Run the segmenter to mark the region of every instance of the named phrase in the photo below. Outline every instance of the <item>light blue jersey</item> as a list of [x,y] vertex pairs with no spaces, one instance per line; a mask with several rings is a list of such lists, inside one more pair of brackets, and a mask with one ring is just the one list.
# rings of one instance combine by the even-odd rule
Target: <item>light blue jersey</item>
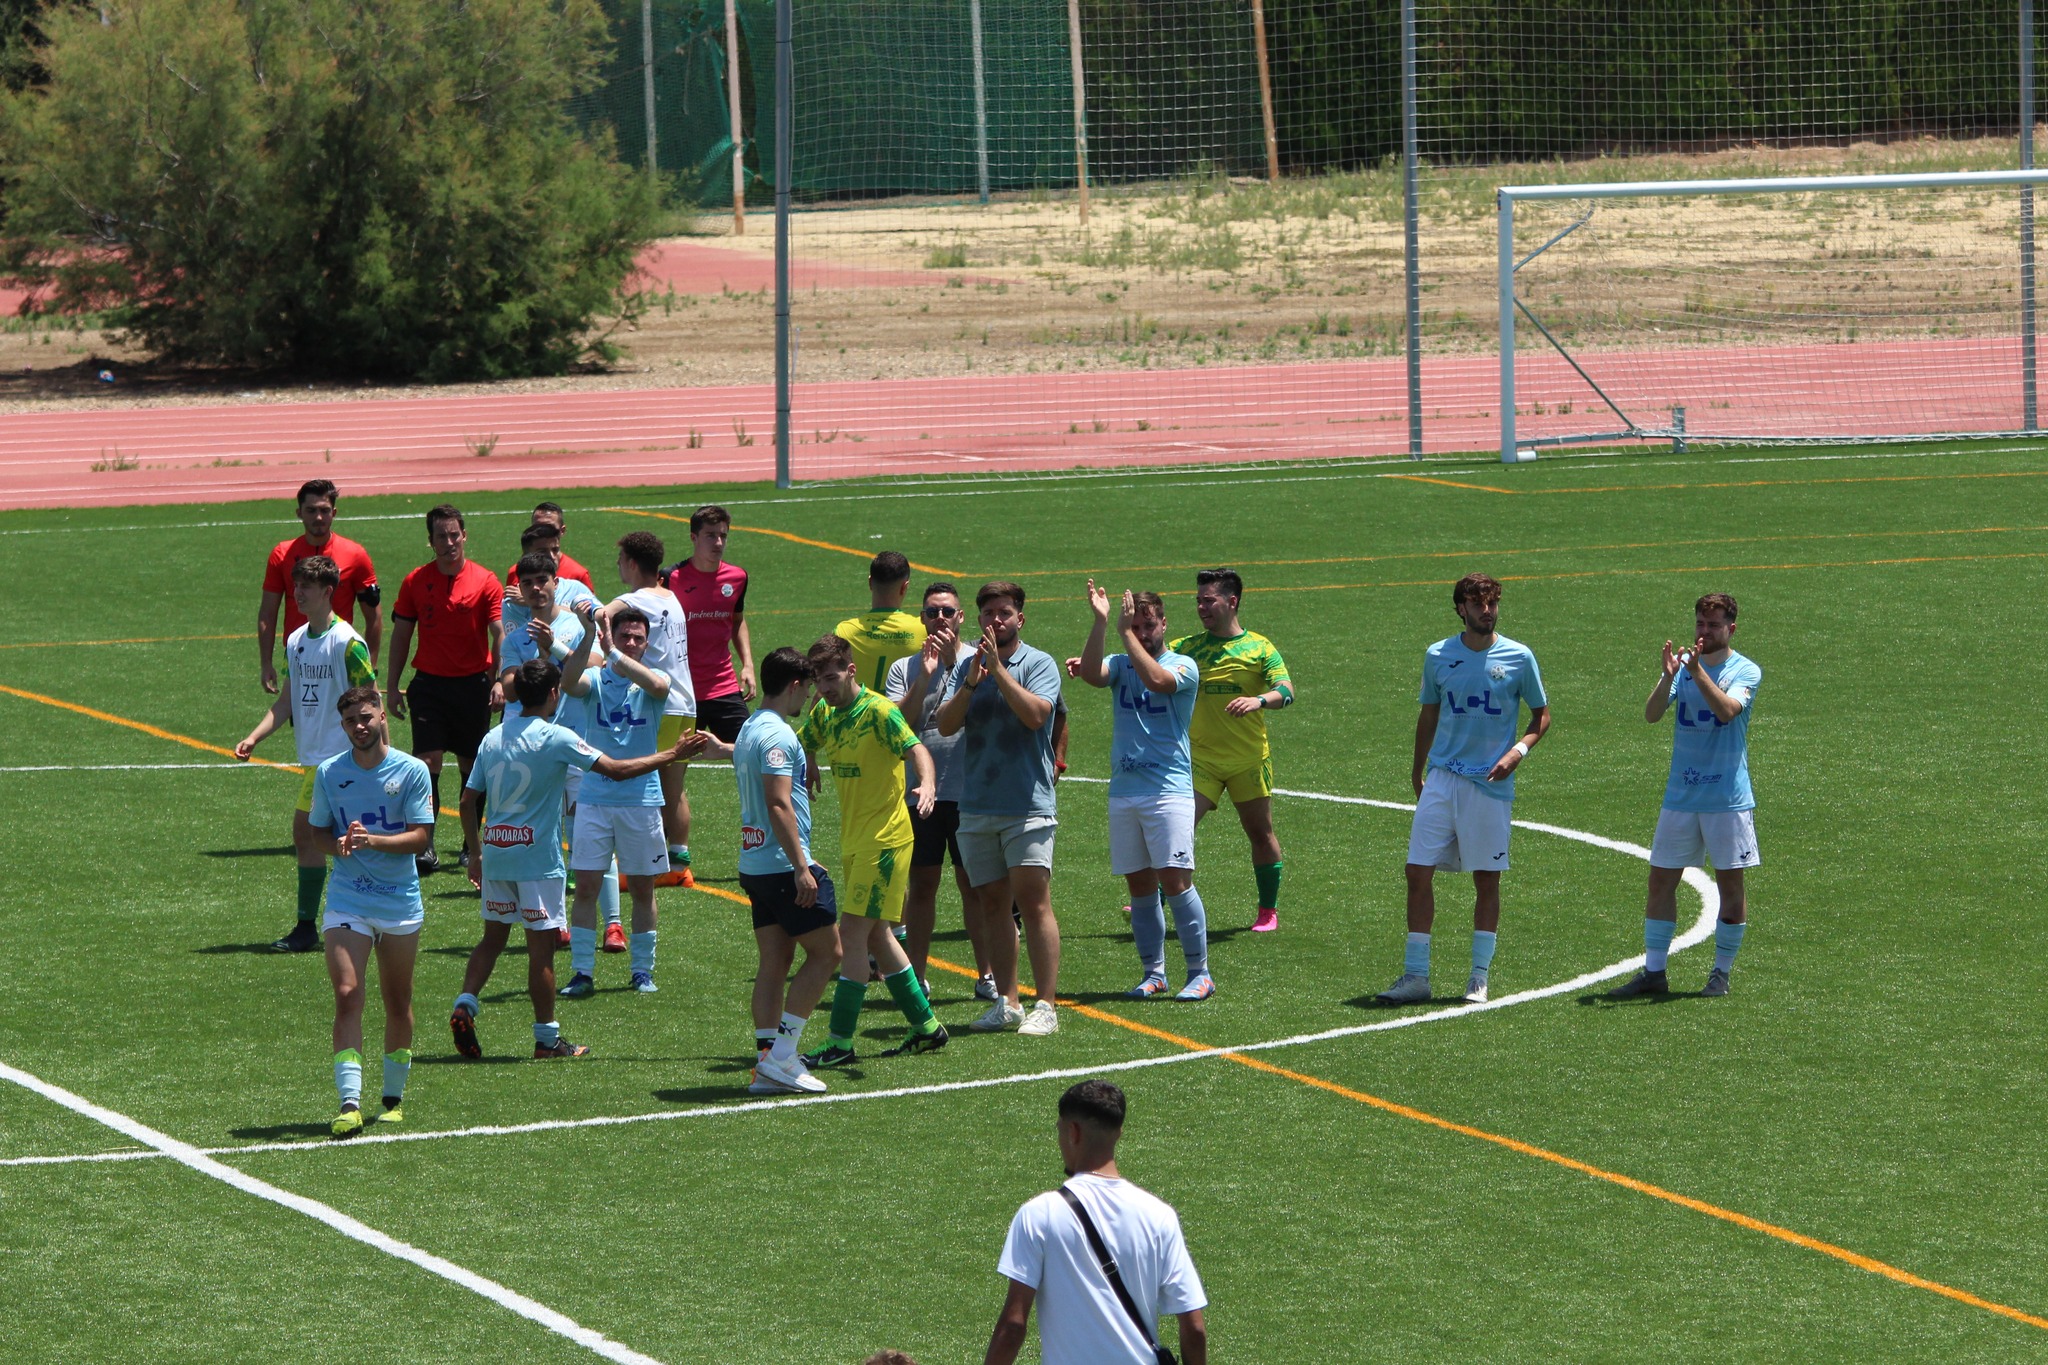
[[539,718],[518,715],[489,732],[482,741],[466,785],[485,794],[485,823],[482,830],[483,877],[488,880],[531,881],[565,878],[561,825],[566,774],[571,767],[588,770],[600,754],[567,728]]
[[1496,783],[1486,780],[1494,765],[1520,738],[1520,707],[1525,702],[1532,710],[1548,706],[1535,657],[1527,647],[1500,634],[1484,653],[1469,649],[1457,634],[1427,648],[1418,703],[1440,706],[1437,728],[1427,759],[1428,766],[1473,780],[1486,795],[1501,800],[1513,800],[1514,775]]
[[1156,661],[1178,682],[1172,694],[1151,692],[1126,654],[1119,653],[1104,659],[1115,704],[1108,794],[1113,797],[1193,793],[1189,728],[1199,689],[1199,667],[1191,657],[1167,650]]
[[[554,636],[548,657],[559,669],[587,633],[582,622],[572,613],[562,610],[552,621]],[[508,623],[503,639],[502,668],[515,668],[540,655],[539,647],[525,629],[530,616],[515,628]],[[586,726],[587,714],[586,699],[574,697],[563,691],[552,719],[555,723],[582,737]],[[522,706],[507,687],[503,717],[508,721],[524,714]]]
[[[508,644],[515,631],[521,631],[532,618],[531,612],[518,598],[516,583],[506,586],[502,609],[502,621],[505,637]],[[557,578],[554,591],[555,599],[564,616],[573,619],[573,609],[578,601],[589,601],[595,606],[602,606],[591,590],[575,579]]]
[[738,872],[749,875],[782,873],[794,870],[770,824],[761,779],[766,776],[783,776],[791,778],[791,795],[801,851],[809,859],[811,826],[806,759],[795,731],[781,714],[765,707],[753,713],[743,725],[735,741],[733,763],[740,803],[741,837]]
[[[321,762],[316,771],[309,822],[339,838],[358,820],[373,835],[403,834],[410,826],[435,824],[435,805],[432,781],[425,763],[393,748],[373,771],[359,766],[351,749]],[[398,923],[424,913],[414,855],[366,850],[334,859],[327,890],[328,907],[382,922]]]
[[[657,752],[659,727],[663,712],[663,700],[649,694],[609,667],[601,670],[588,695],[585,738],[598,751],[614,760],[643,757]],[[578,792],[578,804],[661,807],[663,803],[658,771],[619,783],[591,772],[585,778]]]
[[1704,666],[1704,670],[1741,708],[1731,722],[1717,720],[1688,669],[1679,670],[1669,693],[1674,723],[1672,760],[1663,804],[1666,809],[1700,812],[1749,810],[1755,806],[1747,764],[1747,734],[1756,691],[1760,688],[1762,673],[1757,663],[1732,650],[1720,664]]

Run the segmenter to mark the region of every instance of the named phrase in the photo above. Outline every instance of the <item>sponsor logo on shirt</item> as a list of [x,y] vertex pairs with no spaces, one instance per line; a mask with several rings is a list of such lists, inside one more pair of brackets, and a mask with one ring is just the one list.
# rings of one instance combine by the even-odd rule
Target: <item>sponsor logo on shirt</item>
[[766,830],[756,827],[743,825],[741,829],[741,843],[743,852],[759,849],[766,844]]
[[858,765],[852,764],[842,761],[836,761],[833,766],[833,770],[836,776],[843,778],[853,779],[861,777],[861,770]]
[[1723,774],[1718,773],[1703,773],[1695,768],[1688,767],[1681,775],[1683,782],[1689,786],[1713,785],[1721,782]]
[[498,847],[531,846],[534,840],[532,827],[493,824],[486,827],[482,838],[485,843]]
[[787,751],[778,745],[770,749],[765,757],[769,764],[777,766],[786,765],[789,761]]

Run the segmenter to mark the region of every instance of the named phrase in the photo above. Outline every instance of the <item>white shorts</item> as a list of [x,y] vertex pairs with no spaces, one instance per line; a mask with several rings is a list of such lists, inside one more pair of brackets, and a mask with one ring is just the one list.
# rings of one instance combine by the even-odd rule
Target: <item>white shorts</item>
[[485,922],[518,925],[535,932],[565,929],[567,922],[564,910],[564,881],[559,879],[508,881],[485,878],[482,887],[482,917]]
[[351,911],[328,908],[323,912],[322,927],[323,933],[337,929],[343,929],[368,937],[376,942],[387,936],[403,936],[416,934],[421,930],[424,920],[424,911],[401,920],[379,920]]
[[1191,869],[1195,866],[1192,853],[1195,825],[1194,796],[1190,793],[1110,797],[1108,805],[1109,839],[1113,874],[1123,876],[1155,869]]
[[609,871],[615,855],[623,875],[653,876],[671,870],[659,807],[606,805],[587,803],[578,805],[573,830],[571,863],[577,871]]
[[1414,815],[1407,857],[1409,865],[1430,866],[1449,872],[1507,871],[1513,803],[1489,796],[1472,780],[1433,768],[1428,773]]
[[1725,871],[1760,865],[1760,854],[1754,830],[1753,810],[1694,812],[1662,808],[1653,839],[1650,862],[1653,867],[1672,869],[1707,866],[1709,859],[1714,870]]
[[564,779],[564,788],[565,810],[571,810],[575,808],[585,770],[572,765],[567,768]]
[[1021,867],[1052,868],[1057,819],[1046,816],[962,815],[955,839],[970,884],[977,887],[1003,881],[1010,870]]

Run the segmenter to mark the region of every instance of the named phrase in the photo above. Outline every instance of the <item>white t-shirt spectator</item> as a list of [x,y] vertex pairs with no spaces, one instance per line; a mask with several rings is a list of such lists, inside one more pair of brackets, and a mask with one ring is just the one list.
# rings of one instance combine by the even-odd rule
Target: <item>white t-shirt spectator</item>
[[[1117,1298],[1092,1250],[1078,1217],[1056,1190],[1037,1196],[1022,1206],[1011,1223],[998,1268],[1001,1274],[1036,1291],[1036,1307],[1043,1365],[1154,1365],[1154,1354]],[[1083,1172],[1066,1182],[1088,1211],[1136,1305],[1152,1321],[1206,1307],[1205,1294],[1172,1207],[1128,1181]]]

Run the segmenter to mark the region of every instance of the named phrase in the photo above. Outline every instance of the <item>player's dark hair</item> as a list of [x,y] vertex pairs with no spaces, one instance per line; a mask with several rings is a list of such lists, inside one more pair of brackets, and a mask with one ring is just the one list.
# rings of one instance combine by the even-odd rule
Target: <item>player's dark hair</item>
[[1217,585],[1228,594],[1241,600],[1243,595],[1243,584],[1240,575],[1234,570],[1227,568],[1216,568],[1198,571],[1196,575],[1196,585],[1198,590],[1204,586]]
[[515,578],[522,580],[530,576],[540,576],[553,577],[557,576],[557,561],[553,555],[544,551],[531,551],[522,555],[515,568]]
[[549,694],[560,685],[561,674],[557,666],[547,659],[537,658],[527,660],[519,666],[514,675],[514,692],[522,707],[531,708],[544,704]]
[[559,529],[550,523],[535,522],[523,529],[520,535],[520,543],[522,552],[533,550],[537,546],[546,541],[559,542],[561,534]]
[[466,530],[466,521],[461,511],[455,505],[444,503],[429,510],[426,514],[427,528],[431,539],[439,523],[449,519],[455,520],[460,528]]
[[885,585],[909,579],[911,569],[908,560],[901,552],[886,550],[874,556],[870,568],[870,583]]
[[808,659],[814,670],[828,660],[844,666],[851,666],[853,658],[852,648],[849,642],[836,634],[826,634],[811,645],[808,651]]
[[722,526],[730,530],[731,518],[725,507],[715,505],[705,505],[695,510],[690,517],[689,530],[693,536],[708,527]]
[[366,702],[376,705],[381,709],[383,705],[381,690],[374,684],[363,684],[347,688],[336,701],[337,713],[345,713],[353,707]]
[[1143,591],[1133,593],[1134,606],[1154,608],[1163,618],[1165,614],[1165,605],[1162,596],[1155,592]]
[[1498,601],[1502,592],[1501,584],[1491,576],[1481,573],[1472,573],[1464,576],[1455,584],[1453,592],[1453,607],[1464,605],[1468,601],[1481,603]]
[[989,601],[1001,598],[1009,599],[1017,611],[1022,612],[1025,604],[1025,590],[1017,583],[999,580],[985,583],[977,592],[975,599],[977,611],[981,610]]
[[1079,1122],[1110,1134],[1120,1132],[1124,1125],[1127,1109],[1126,1095],[1116,1084],[1100,1080],[1088,1080],[1076,1084],[1064,1092],[1058,1103],[1058,1115],[1061,1120]]
[[875,1352],[863,1361],[860,1365],[918,1365],[917,1361],[906,1353],[895,1349],[884,1349]]
[[299,561],[294,565],[291,575],[293,583],[318,583],[332,590],[338,588],[341,580],[339,568],[334,559],[324,555],[313,555]]
[[539,502],[533,509],[532,514],[533,519],[537,521],[543,514],[551,515],[560,528],[566,530],[566,519],[563,508],[557,503],[550,501]]
[[646,614],[636,607],[626,606],[612,613],[610,619],[610,628],[615,636],[619,626],[630,623],[638,623],[646,631],[651,633],[651,624]]
[[791,647],[785,646],[771,651],[763,661],[761,671],[761,685],[764,697],[779,695],[796,682],[809,682],[814,676],[814,670],[807,656]]
[[922,594],[922,600],[927,601],[933,596],[943,594],[952,595],[957,598],[959,594],[957,588],[953,583],[945,581],[936,581],[927,585]]
[[1731,624],[1737,620],[1737,602],[1732,596],[1722,593],[1709,593],[1699,598],[1695,605],[1696,614],[1710,610],[1719,610]]
[[295,500],[295,509],[303,504],[309,497],[324,498],[331,503],[338,505],[338,489],[332,481],[325,479],[313,479],[305,482],[299,487]]
[[651,576],[658,576],[661,570],[661,562],[665,554],[665,546],[660,537],[649,531],[634,531],[620,538],[617,543],[617,548],[644,572]]

